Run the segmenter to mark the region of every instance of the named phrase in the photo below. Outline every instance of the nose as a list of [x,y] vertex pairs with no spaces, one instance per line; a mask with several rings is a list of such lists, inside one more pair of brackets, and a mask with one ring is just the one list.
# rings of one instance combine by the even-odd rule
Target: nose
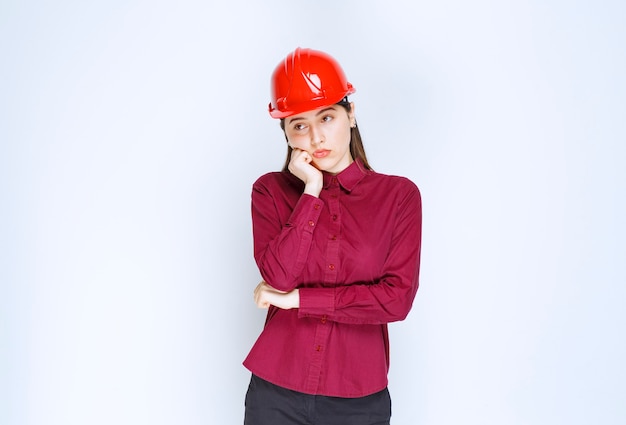
[[311,142],[312,145],[317,145],[324,142],[324,137],[322,131],[317,126],[313,125],[311,128],[310,132]]

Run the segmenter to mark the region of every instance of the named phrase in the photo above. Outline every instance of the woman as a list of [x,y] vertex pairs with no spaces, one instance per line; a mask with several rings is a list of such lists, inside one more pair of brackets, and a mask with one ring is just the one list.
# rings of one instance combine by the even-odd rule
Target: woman
[[252,211],[255,258],[263,280],[253,292],[257,306],[269,309],[264,329],[244,362],[253,375],[246,396],[245,425],[276,424],[389,424],[391,404],[387,387],[389,356],[387,323],[404,319],[409,312],[418,286],[421,232],[421,198],[417,187],[406,178],[375,173],[368,164],[355,117],[355,105],[346,98],[355,91],[338,63],[325,52],[297,48],[278,65],[272,76],[272,101],[269,106],[270,116],[279,119],[287,141],[287,158],[282,172],[267,173],[253,184]]

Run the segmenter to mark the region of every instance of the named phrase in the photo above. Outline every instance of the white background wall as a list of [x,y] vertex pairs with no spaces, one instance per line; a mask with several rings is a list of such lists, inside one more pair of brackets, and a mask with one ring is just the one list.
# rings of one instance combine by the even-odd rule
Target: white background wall
[[353,96],[370,161],[377,171],[409,176],[422,188],[424,207],[422,284],[409,319],[391,326],[392,349],[391,390],[394,403],[394,424],[626,424],[625,251],[626,5],[619,1],[280,1],[2,1],[0,15],[0,423],[9,425],[138,424],[242,424],[243,400],[249,375],[240,364],[261,329],[264,313],[253,306],[251,293],[259,278],[252,257],[249,199],[251,183],[262,173],[281,167],[285,142],[276,122],[267,115],[270,71],[296,45],[326,50],[340,60],[358,92]]

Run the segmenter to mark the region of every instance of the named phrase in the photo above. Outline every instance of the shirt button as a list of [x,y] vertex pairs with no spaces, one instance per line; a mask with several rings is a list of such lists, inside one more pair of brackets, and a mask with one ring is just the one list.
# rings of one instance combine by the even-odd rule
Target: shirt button
[[320,352],[322,349],[321,345],[317,345],[315,348],[316,351]]
[[337,178],[335,177],[334,176],[331,180],[332,183],[335,184],[337,183]]
[[315,210],[317,210],[321,207],[320,206],[319,204],[315,204],[314,207]]
[[310,227],[313,227],[315,225],[314,221],[309,221],[308,223]]
[[335,265],[333,264],[331,264],[328,266],[331,271],[335,270]]
[[325,324],[327,320],[327,316],[325,314],[323,317],[322,315],[321,322],[323,324]]
[[338,217],[337,216],[336,214],[332,216],[333,221],[336,221]]
[[337,238],[337,236],[336,235],[332,235],[331,238],[331,240],[335,241]]

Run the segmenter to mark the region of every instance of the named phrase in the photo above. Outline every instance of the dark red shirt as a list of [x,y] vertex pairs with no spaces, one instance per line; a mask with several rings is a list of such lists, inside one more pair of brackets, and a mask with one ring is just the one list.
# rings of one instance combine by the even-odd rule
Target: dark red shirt
[[406,178],[381,174],[366,170],[358,159],[338,175],[324,174],[324,186],[318,198],[303,193],[304,185],[299,179],[287,172],[273,172],[260,177],[252,187],[252,213],[255,259],[264,280],[274,288],[285,292],[299,287],[300,309],[285,310],[270,306],[264,329],[244,362],[245,367],[258,376],[277,385],[304,393],[343,397],[362,397],[386,388],[389,363],[389,347],[387,323],[404,319],[410,311],[418,286],[421,239],[421,198],[417,186]]

